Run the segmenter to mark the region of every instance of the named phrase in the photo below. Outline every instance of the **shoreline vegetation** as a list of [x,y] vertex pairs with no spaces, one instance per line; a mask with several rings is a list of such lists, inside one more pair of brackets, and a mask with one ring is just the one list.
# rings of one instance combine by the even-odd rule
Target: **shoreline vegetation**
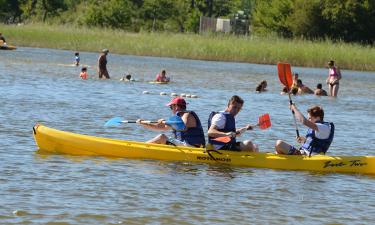
[[339,42],[334,42],[329,40],[319,41],[312,41],[296,39],[292,40],[274,37],[240,36],[212,33],[198,34],[156,32],[152,33],[147,32],[133,33],[117,30],[56,25],[35,24],[21,25],[8,25],[0,24],[0,30],[6,38],[9,44],[21,46],[60,49],[78,51],[98,52],[105,48],[109,49],[111,53],[142,56],[166,57],[203,60],[239,62],[274,65],[278,62],[287,62],[294,66],[325,68],[329,60],[334,60],[341,69],[368,71],[375,71],[375,50],[373,46]]

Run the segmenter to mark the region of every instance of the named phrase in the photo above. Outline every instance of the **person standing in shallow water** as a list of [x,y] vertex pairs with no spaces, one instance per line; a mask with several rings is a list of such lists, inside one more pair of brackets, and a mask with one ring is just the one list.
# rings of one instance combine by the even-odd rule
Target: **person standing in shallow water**
[[339,88],[339,81],[341,78],[341,73],[339,69],[335,66],[335,62],[332,60],[328,62],[329,71],[328,76],[326,80],[327,85],[328,83],[329,91],[329,95],[335,97],[337,96]]
[[74,65],[79,66],[80,62],[80,59],[79,52],[76,52],[75,54],[74,61]]
[[[107,67],[107,57],[109,50],[107,49],[103,49],[101,54],[100,55],[98,59],[98,71],[99,79],[106,79],[110,79],[109,72],[108,74]],[[103,77],[104,75],[104,78]]]

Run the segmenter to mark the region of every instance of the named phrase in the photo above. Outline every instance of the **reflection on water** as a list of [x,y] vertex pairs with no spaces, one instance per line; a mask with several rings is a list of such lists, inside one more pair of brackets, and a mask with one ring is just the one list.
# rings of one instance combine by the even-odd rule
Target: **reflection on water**
[[[53,222],[69,224],[118,224],[173,223],[190,224],[237,223],[241,224],[286,223],[339,223],[343,224],[352,223],[370,224],[375,218],[374,198],[371,193],[374,188],[373,176],[317,173],[248,168],[226,167],[218,165],[142,160],[113,159],[101,157],[79,157],[36,153],[31,127],[38,122],[59,129],[96,136],[143,141],[152,138],[158,132],[148,131],[135,124],[127,124],[117,128],[106,128],[102,126],[110,117],[121,116],[128,120],[143,118],[153,120],[170,116],[169,108],[164,106],[170,99],[170,93],[196,94],[199,98],[187,98],[188,108],[197,112],[206,128],[209,112],[224,109],[229,98],[236,93],[245,99],[245,104],[237,119],[239,126],[256,123],[259,115],[269,112],[273,126],[266,130],[247,131],[241,138],[251,138],[264,151],[273,151],[273,145],[278,138],[293,143],[295,131],[291,114],[288,108],[288,97],[279,95],[281,89],[275,65],[259,65],[240,63],[211,62],[162,58],[125,56],[112,54],[108,56],[110,76],[114,79],[104,81],[96,79],[95,63],[99,54],[80,52],[82,63],[89,66],[89,80],[83,81],[78,78],[80,68],[68,66],[73,60],[74,52],[48,49],[20,48],[15,51],[0,51],[0,136],[2,143],[0,150],[2,195],[0,213],[0,223],[44,223]],[[336,155],[373,155],[375,121],[374,72],[342,71],[343,75],[338,98],[307,96],[292,97],[302,112],[315,103],[325,107],[325,119],[336,123],[335,139],[329,153]],[[326,68],[292,68],[303,78],[303,83],[313,88],[318,83],[324,83],[327,73]],[[165,68],[174,82],[169,85],[157,85],[148,83],[161,68]],[[268,93],[255,94],[255,87],[263,79],[268,80]],[[131,73],[137,82],[119,82],[124,73]],[[164,91],[169,95],[159,95]],[[145,90],[151,94],[142,94]]]

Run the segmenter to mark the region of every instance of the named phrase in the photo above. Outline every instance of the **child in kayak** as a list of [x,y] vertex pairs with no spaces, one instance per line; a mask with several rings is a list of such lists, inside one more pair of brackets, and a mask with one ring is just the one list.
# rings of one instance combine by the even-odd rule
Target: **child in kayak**
[[87,71],[87,67],[82,67],[81,71],[80,76],[81,79],[86,80],[88,77]]
[[332,142],[334,135],[334,123],[324,122],[324,113],[323,109],[319,106],[313,106],[307,110],[308,116],[307,120],[294,104],[290,104],[290,109],[294,112],[297,119],[304,125],[308,128],[307,133],[305,137],[297,137],[297,142],[302,143],[302,147],[297,148],[281,140],[277,140],[275,148],[277,154],[300,155],[325,154],[330,146]]

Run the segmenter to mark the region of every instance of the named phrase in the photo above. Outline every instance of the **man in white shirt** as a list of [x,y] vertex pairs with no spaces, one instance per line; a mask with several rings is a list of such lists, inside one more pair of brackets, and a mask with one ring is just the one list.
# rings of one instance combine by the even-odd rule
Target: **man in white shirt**
[[[239,112],[243,106],[244,102],[239,96],[236,95],[231,97],[225,110],[221,112],[212,112],[209,118],[208,125],[209,126],[208,133],[208,139],[214,150],[218,150],[221,149],[225,150],[242,151],[251,151],[258,152],[258,147],[249,140],[247,140],[240,142],[236,142],[236,137],[241,135],[245,130],[250,130],[254,128],[250,125],[237,129],[235,123],[235,117]],[[221,137],[229,137],[227,141],[214,140]]]

